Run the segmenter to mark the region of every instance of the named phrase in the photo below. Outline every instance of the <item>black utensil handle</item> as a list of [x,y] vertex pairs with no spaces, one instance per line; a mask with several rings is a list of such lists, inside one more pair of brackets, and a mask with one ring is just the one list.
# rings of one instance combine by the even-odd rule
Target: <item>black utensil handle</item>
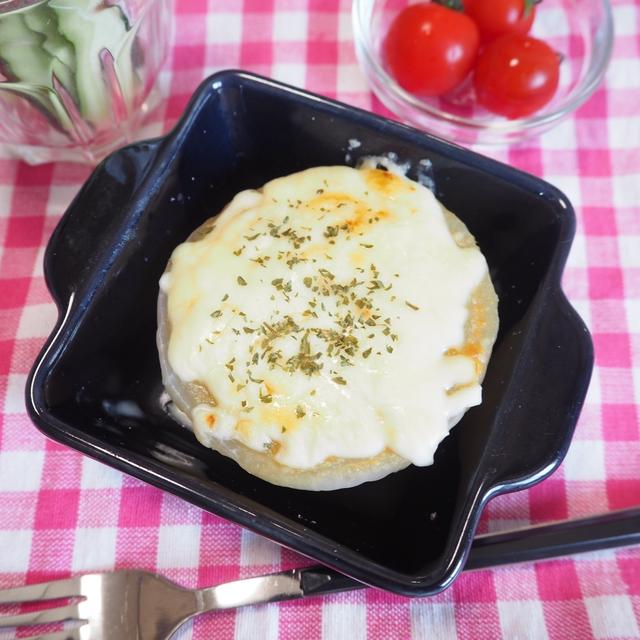
[[478,536],[474,541],[464,570],[480,569],[508,564],[554,558],[576,553],[640,544],[640,507],[576,520],[570,520],[516,530],[508,532]]
[[[464,571],[516,563],[555,558],[571,554],[640,544],[640,507],[580,519],[570,520],[499,533],[478,536],[474,541]],[[321,595],[366,587],[366,585],[327,567],[313,566],[300,571],[300,582],[305,595]]]

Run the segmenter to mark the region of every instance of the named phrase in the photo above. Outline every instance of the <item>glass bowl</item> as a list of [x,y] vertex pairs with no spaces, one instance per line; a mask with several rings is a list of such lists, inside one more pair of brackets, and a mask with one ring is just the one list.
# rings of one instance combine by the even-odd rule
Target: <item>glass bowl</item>
[[0,144],[10,155],[34,164],[62,160],[94,164],[117,147],[146,135],[141,129],[162,97],[157,79],[171,42],[172,6],[169,0],[0,0]]
[[510,120],[493,114],[476,105],[470,78],[446,97],[422,98],[408,92],[399,85],[386,70],[381,53],[381,44],[391,22],[403,7],[415,3],[407,0],[353,0],[353,25],[357,57],[373,90],[382,103],[403,121],[450,139],[465,143],[510,143],[546,131],[568,115],[589,98],[601,82],[611,56],[613,41],[613,20],[609,0],[545,0],[537,6],[537,13],[531,33],[545,41],[563,56],[560,68],[560,84],[552,101],[532,116]]

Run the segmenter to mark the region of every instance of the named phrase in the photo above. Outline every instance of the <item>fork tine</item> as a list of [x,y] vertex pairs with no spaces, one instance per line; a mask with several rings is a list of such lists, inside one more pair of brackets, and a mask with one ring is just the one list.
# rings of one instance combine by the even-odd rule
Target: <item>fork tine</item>
[[0,616],[0,628],[5,627],[14,627],[66,621],[69,620],[80,620],[78,605],[69,605],[55,608],[47,609],[9,616]]
[[40,635],[24,637],[23,640],[86,640],[87,636],[83,637],[80,632],[80,628],[76,628],[63,631],[43,634]]
[[36,601],[64,598],[68,598],[81,595],[79,578],[69,578],[71,579],[56,580],[49,582],[30,585],[14,588],[4,590],[0,590],[0,604]]

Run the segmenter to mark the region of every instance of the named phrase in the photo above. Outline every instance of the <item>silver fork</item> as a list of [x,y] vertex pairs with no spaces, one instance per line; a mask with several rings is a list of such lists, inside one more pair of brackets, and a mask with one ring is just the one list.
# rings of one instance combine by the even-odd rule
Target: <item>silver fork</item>
[[[315,566],[239,580],[200,590],[188,590],[152,573],[136,570],[89,574],[73,578],[26,586],[0,591],[0,606],[8,604],[62,600],[71,601],[64,605],[27,613],[0,617],[0,627],[19,627],[75,620],[76,626],[67,630],[30,636],[32,640],[168,640],[181,625],[194,616],[204,612],[325,594],[366,586],[327,567]],[[568,554],[640,543],[640,507],[577,520],[567,521],[476,537],[465,566],[465,570],[554,557]]]
[[9,616],[0,616],[0,627],[19,627],[73,621],[81,625],[55,632],[29,636],[30,640],[167,640],[183,624],[192,617],[205,612],[297,598],[314,593],[318,595],[327,590],[332,592],[365,586],[325,567],[311,567],[306,569],[297,569],[229,582],[214,587],[195,590],[185,589],[160,576],[142,570],[128,570],[106,573],[96,573],[0,591],[0,605],[6,604],[60,600],[73,601],[62,606]]

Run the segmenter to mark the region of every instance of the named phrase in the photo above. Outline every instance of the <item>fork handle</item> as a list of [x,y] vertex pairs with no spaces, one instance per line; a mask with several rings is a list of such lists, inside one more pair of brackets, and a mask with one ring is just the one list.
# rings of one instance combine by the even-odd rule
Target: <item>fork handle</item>
[[[514,563],[547,559],[577,553],[640,544],[640,507],[580,519],[565,521],[500,533],[477,536],[474,541],[464,570],[473,570]],[[322,595],[362,588],[368,586],[329,567],[318,565],[235,581],[199,591],[199,612]]]

